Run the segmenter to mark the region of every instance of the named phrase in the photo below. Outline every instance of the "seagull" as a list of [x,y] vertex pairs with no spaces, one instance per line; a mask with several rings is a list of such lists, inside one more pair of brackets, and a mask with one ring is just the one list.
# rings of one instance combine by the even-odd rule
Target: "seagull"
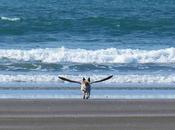
[[64,77],[58,76],[59,79],[70,82],[80,84],[80,87],[83,94],[83,99],[89,99],[90,97],[91,88],[91,84],[92,84],[104,81],[109,79],[113,77],[113,75],[109,76],[100,80],[95,81],[91,82],[90,77],[87,79],[84,78],[84,76],[81,82],[80,81],[76,81],[69,79],[68,79]]

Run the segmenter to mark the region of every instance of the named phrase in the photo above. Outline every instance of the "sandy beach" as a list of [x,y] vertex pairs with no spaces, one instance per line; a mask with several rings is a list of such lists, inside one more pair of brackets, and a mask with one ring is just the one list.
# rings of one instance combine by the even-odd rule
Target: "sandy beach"
[[175,100],[93,100],[83,100],[73,99],[69,100],[65,99],[41,99],[43,100],[37,99],[38,100],[1,99],[0,102],[0,129],[5,130],[15,129],[16,130],[52,130],[56,129],[67,130],[84,130],[88,129],[103,130],[161,130],[170,130],[174,129],[175,125]]

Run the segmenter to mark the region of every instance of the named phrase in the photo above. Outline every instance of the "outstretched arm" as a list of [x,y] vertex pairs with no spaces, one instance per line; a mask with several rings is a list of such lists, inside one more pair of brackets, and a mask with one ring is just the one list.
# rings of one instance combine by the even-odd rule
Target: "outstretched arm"
[[60,78],[62,80],[70,82],[75,83],[81,84],[81,82],[72,80],[62,77],[59,76],[58,78]]
[[109,79],[113,77],[113,75],[112,75],[110,76],[109,76],[103,79],[91,82],[91,84],[101,82]]

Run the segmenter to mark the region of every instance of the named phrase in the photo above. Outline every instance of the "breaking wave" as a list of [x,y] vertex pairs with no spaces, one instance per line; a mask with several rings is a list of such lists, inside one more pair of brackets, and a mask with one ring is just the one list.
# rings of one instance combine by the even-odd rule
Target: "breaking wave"
[[[109,80],[103,82],[106,83],[141,83],[175,83],[175,75],[165,75],[167,76],[159,75],[115,75]],[[18,75],[0,75],[0,82],[53,82],[64,83],[68,83],[58,79],[58,75],[24,75],[20,74]],[[76,75],[78,76],[72,75],[60,75],[77,81],[81,81],[82,77],[88,77],[88,75]],[[109,75],[92,75],[90,76],[92,81],[97,80],[98,80],[107,76]]]
[[85,63],[99,63],[97,64],[104,63],[102,64],[109,63],[174,63],[175,61],[175,48],[169,48],[157,50],[149,50],[129,49],[123,49],[111,48],[94,50],[78,49],[70,49],[62,47],[60,48],[56,48],[32,49],[28,50],[10,49],[0,49],[0,58],[3,59],[3,58],[12,60],[29,61],[38,61],[46,63],[58,63],[62,62]]
[[6,17],[2,16],[1,18],[0,16],[0,20],[13,21],[19,21],[21,19],[17,17]]

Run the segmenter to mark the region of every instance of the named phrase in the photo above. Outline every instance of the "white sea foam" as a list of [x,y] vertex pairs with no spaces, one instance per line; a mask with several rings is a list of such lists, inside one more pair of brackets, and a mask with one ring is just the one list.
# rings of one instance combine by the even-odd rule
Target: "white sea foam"
[[4,58],[11,59],[26,61],[39,61],[47,63],[54,63],[67,62],[88,63],[175,63],[175,48],[169,48],[157,50],[149,50],[129,49],[120,49],[112,48],[95,50],[75,49],[69,49],[62,47],[60,48],[55,48],[35,49],[28,50],[8,49],[0,49],[0,58]]
[[1,16],[3,17],[0,17],[1,20],[12,21],[19,21],[21,19],[17,17],[7,17]]
[[[169,75],[165,76],[161,75],[115,75],[114,77],[109,80],[105,81],[104,83],[139,83],[175,83],[175,75]],[[58,79],[58,75],[0,75],[0,82],[50,82],[55,83],[53,82],[64,83],[68,83]],[[76,76],[72,75],[62,75],[62,76],[79,81],[81,81],[82,77],[88,77],[88,75],[80,75]],[[107,76],[108,75],[92,75],[90,76],[92,81],[97,80],[98,80]]]

